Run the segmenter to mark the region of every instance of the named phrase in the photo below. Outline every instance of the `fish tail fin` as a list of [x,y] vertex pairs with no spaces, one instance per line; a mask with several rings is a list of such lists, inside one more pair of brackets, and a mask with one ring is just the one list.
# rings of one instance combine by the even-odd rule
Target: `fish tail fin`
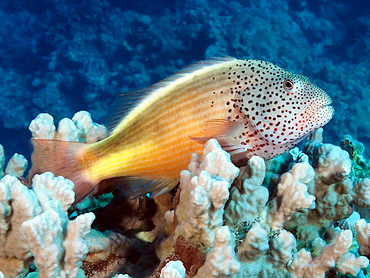
[[40,174],[44,172],[51,172],[56,176],[62,176],[67,179],[71,180],[74,184],[75,199],[75,203],[77,203],[83,199],[95,189],[96,182],[90,181],[85,170],[87,166],[84,161],[84,151],[88,145],[84,143],[55,140],[32,139],[31,141],[33,146],[32,161],[32,168],[30,169],[29,176],[30,180],[36,174]]

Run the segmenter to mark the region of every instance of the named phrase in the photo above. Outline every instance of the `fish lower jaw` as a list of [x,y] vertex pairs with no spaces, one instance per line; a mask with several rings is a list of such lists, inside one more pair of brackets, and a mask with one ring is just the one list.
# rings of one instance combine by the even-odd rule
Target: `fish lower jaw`
[[334,114],[334,108],[330,105],[323,105],[311,113],[307,116],[307,121],[304,128],[307,134],[319,128],[324,126],[333,118]]
[[[320,105],[319,106],[314,103],[310,105],[310,106],[303,111],[304,117],[305,118],[310,120],[315,119],[317,119],[317,116],[321,116],[323,118],[329,118],[328,121],[333,117],[334,113],[334,109],[331,105],[331,100],[326,103],[324,103]],[[326,121],[325,125],[327,123]]]

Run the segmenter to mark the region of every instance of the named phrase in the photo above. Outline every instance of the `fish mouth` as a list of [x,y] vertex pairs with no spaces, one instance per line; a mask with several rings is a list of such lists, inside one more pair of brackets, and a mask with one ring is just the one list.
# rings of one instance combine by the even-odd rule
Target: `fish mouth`
[[315,102],[314,102],[308,107],[306,111],[308,118],[311,123],[311,124],[315,122],[315,124],[319,127],[321,127],[325,125],[333,118],[334,114],[334,109],[332,105],[332,100],[327,94],[323,101],[322,100]]
[[332,102],[331,98],[327,94],[322,97],[317,98],[309,105],[303,111],[303,118],[306,119],[305,124],[306,129],[311,131],[324,126],[333,118],[334,112],[334,108],[331,106]]
[[332,100],[329,95],[325,94],[323,98],[322,96],[322,99],[319,98],[310,105],[316,106],[317,107],[313,107],[315,112],[329,106],[331,106],[332,102]]
[[332,103],[325,105],[321,107],[320,108],[318,112],[324,113],[326,115],[327,121],[326,120],[325,124],[327,123],[333,118],[334,114],[334,107],[331,105],[330,104]]
[[332,105],[331,106],[332,102],[332,100],[328,95],[325,99],[325,101],[318,109],[318,111],[326,111],[331,113],[329,113],[331,116],[328,121],[333,117],[334,113],[334,109]]
[[323,105],[322,104],[323,108],[325,106],[331,106],[332,102],[332,100],[328,95],[325,99],[325,101]]

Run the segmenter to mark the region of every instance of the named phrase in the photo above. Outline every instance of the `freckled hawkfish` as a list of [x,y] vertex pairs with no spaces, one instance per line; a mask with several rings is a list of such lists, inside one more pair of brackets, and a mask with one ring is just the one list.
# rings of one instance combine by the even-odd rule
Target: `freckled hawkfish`
[[[152,192],[154,196],[167,192],[177,184],[181,170],[186,169],[192,153],[201,154],[204,143],[211,138],[217,139],[223,149],[229,152],[234,163],[241,166],[251,157],[256,155],[268,159],[275,157],[292,148],[314,130],[327,124],[334,114],[330,97],[321,89],[311,83],[307,77],[292,73],[268,62],[257,60],[243,60],[231,58],[221,58],[199,62],[148,88],[135,93],[143,96],[136,105],[128,109],[121,108],[118,120],[109,137],[96,143],[88,144],[50,140],[33,139],[34,152],[32,156],[33,166],[29,175],[49,171],[71,180],[75,183],[76,203],[88,195],[99,183],[112,179],[122,178],[132,197]],[[120,96],[117,103],[124,108],[130,93]]]

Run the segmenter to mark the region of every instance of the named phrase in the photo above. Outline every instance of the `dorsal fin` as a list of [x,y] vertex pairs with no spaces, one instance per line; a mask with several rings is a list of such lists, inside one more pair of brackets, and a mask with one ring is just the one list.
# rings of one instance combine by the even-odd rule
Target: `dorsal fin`
[[144,89],[142,90],[132,91],[119,94],[114,101],[110,108],[110,112],[108,113],[107,122],[104,126],[107,126],[109,132],[111,133],[122,119],[129,113],[134,106],[147,96],[148,92]]

